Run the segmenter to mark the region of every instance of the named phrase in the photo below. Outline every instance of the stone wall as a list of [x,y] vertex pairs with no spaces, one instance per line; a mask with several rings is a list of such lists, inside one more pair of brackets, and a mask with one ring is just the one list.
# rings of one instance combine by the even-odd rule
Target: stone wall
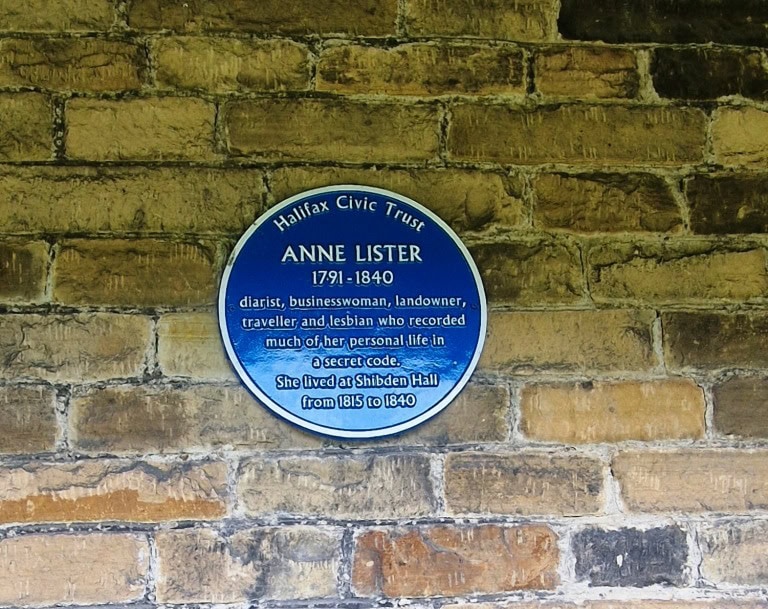
[[[768,4],[761,0],[84,0],[0,0],[0,551],[0,606],[39,607],[66,605],[324,607],[364,609],[386,606],[566,609],[577,602],[596,609],[763,608],[768,581],[768,269]],[[442,415],[410,433],[376,442],[339,442],[302,433],[266,413],[237,383],[222,353],[213,305],[223,264],[238,236],[268,207],[298,191],[337,183],[358,183],[395,190],[429,206],[459,233],[479,264],[491,308],[486,349],[471,383]]]

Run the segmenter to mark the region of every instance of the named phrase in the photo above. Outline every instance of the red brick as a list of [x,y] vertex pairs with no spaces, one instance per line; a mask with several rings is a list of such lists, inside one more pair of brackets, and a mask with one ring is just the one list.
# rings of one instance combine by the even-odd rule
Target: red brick
[[546,526],[532,525],[505,527],[496,525],[462,526],[445,525],[414,528],[366,531],[356,536],[352,572],[352,583],[356,593],[363,596],[408,597],[444,596],[502,593],[523,589],[545,590],[554,588],[558,582],[557,570],[559,558],[556,534]]

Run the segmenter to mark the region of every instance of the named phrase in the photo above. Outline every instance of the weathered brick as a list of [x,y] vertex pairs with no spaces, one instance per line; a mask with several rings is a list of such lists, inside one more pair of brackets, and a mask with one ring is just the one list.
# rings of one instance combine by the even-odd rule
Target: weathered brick
[[723,96],[736,95],[764,100],[768,92],[768,73],[764,67],[761,54],[755,51],[717,48],[659,48],[654,50],[651,71],[654,88],[662,97],[688,99],[713,99]]
[[556,534],[546,526],[532,525],[509,527],[494,525],[475,526],[435,526],[365,531],[356,537],[352,571],[352,583],[357,594],[364,596],[404,597],[445,596],[478,593],[500,593],[522,589],[553,589],[558,583],[557,567],[559,559]]
[[224,117],[230,152],[237,155],[252,155],[264,159],[307,160],[325,160],[359,162],[386,161],[395,162],[422,161],[434,158],[438,150],[438,115],[436,107],[425,105],[404,105],[385,102],[359,102],[319,99],[258,99],[231,103],[227,106]]
[[149,385],[138,386],[126,385],[76,391],[72,399],[69,424],[72,445],[83,451],[119,453],[175,452],[226,447],[244,447],[282,449],[321,447],[323,441],[295,429],[273,416],[240,387],[226,387],[208,385],[179,388],[171,386]]
[[536,227],[546,229],[563,229],[580,232],[679,232],[682,228],[682,217],[669,184],[661,177],[649,174],[571,174],[538,174],[533,181],[535,200],[533,222]]
[[233,31],[306,34],[313,33],[335,33],[374,36],[394,35],[397,12],[397,0],[362,0],[352,3],[335,0],[295,0],[289,3],[276,0],[194,0],[180,3],[176,0],[135,0],[129,5],[128,22],[131,27],[147,30],[168,29],[187,32],[216,31],[227,32]]
[[202,233],[210,232],[240,234],[252,223],[261,207],[261,199],[264,193],[263,174],[256,169],[237,169],[122,167],[117,168],[73,167],[0,167],[0,230],[8,232],[56,233],[141,232]]
[[212,519],[226,515],[227,465],[221,462],[172,464],[157,462],[131,462],[115,460],[90,460],[74,463],[47,464],[36,462],[17,467],[0,468],[0,523],[26,523],[104,521],[122,521],[145,522],[196,519]]
[[670,439],[701,439],[704,434],[705,401],[702,389],[690,380],[671,379],[662,381],[628,382],[597,382],[526,386],[523,390],[521,405],[521,430],[530,439],[573,444],[603,442],[617,442],[630,440],[647,441]]
[[731,367],[752,368],[768,368],[768,352],[765,347],[768,336],[768,316],[760,313],[739,313],[735,314],[671,312],[662,314],[662,323],[664,335],[665,358],[669,366],[676,369],[689,368],[715,369]]
[[53,90],[100,92],[140,89],[142,83],[141,69],[143,64],[141,47],[125,42],[88,38],[68,38],[64,39],[6,39],[0,41],[0,86],[30,86]]
[[713,389],[714,397],[714,425],[717,431],[723,434],[754,438],[768,438],[768,382],[764,378],[744,377],[735,377],[716,385]]
[[716,244],[698,241],[672,242],[633,241],[596,244],[589,249],[590,291],[595,302],[606,302],[626,300],[659,303],[696,303],[716,301],[742,302],[764,298],[768,292],[768,271],[766,267],[766,253],[764,249],[753,249],[746,251],[724,251]]
[[764,26],[768,20],[768,9],[762,0],[745,0],[735,3],[725,0],[649,0],[642,2],[631,0],[563,0],[558,21],[559,31],[565,38],[581,40],[602,40],[606,42],[661,42],[674,43],[697,42],[719,42],[763,46],[768,40],[768,29]]
[[277,513],[335,518],[411,518],[431,515],[435,511],[436,500],[430,477],[430,460],[425,455],[390,455],[386,456],[352,457],[336,456],[326,458],[284,458],[272,460],[259,459],[249,461],[242,466],[238,487],[238,494],[241,506],[249,516],[265,516]]
[[632,50],[607,47],[565,47],[559,46],[540,50],[534,56],[534,69],[536,89],[542,94],[550,96],[570,96],[582,98],[634,98],[638,95],[640,80],[636,56]]
[[671,526],[641,530],[629,528],[614,530],[586,529],[575,534],[571,544],[576,559],[575,573],[578,580],[589,581],[590,586],[625,586],[642,587],[660,584],[681,586],[684,581],[684,571],[688,554],[686,535],[680,528]]
[[0,429],[4,430],[0,438],[0,453],[9,453],[13,454],[46,452],[54,450],[57,436],[57,424],[55,412],[56,398],[54,390],[46,386],[22,385],[24,386],[0,386]]
[[28,378],[55,381],[70,381],[81,382],[142,375],[151,341],[150,318],[134,315],[130,316],[106,313],[82,313],[70,315],[7,314],[0,316],[0,360],[4,364],[0,369],[0,378],[13,379]]
[[511,371],[517,373],[529,373],[534,370],[576,372],[603,370],[649,370],[655,365],[652,349],[651,326],[653,315],[651,311],[606,310],[602,311],[498,312],[489,314],[489,333],[480,361],[481,369]]
[[199,99],[164,97],[121,100],[75,99],[68,101],[65,109],[66,123],[65,145],[67,157],[74,159],[101,161],[136,160],[208,160],[216,158],[214,151],[214,126],[215,108],[213,104]]
[[411,43],[388,48],[382,48],[359,45],[337,45],[326,48],[321,54],[317,68],[317,90],[341,93],[365,93],[397,95],[494,94],[525,93],[525,73],[522,50],[511,46],[450,45],[431,43]]
[[108,0],[62,0],[53,7],[48,0],[30,0],[20,3],[16,0],[0,0],[0,12],[3,16],[0,26],[0,31],[28,31],[33,32],[64,31],[100,31],[107,30],[112,26],[116,16],[114,4]]
[[38,93],[0,93],[0,161],[44,161],[52,158],[53,131],[52,127],[53,113],[48,98]]
[[[500,442],[505,441],[509,435],[509,427],[508,416],[510,397],[508,389],[502,386],[484,385],[469,383],[446,409],[430,420],[405,434],[363,443],[367,445],[390,445],[443,446],[453,444]],[[362,444],[356,440],[355,446]]]
[[690,205],[690,224],[693,232],[703,234],[727,234],[764,233],[768,232],[768,176],[748,174],[704,174],[695,176],[685,181],[685,191]]
[[744,108],[721,108],[715,112],[712,128],[712,138],[716,160],[725,165],[751,166],[755,168],[764,168],[768,158],[768,112],[754,108],[746,107]]
[[48,260],[48,244],[42,241],[29,241],[17,239],[0,240],[0,302],[40,302],[44,300]]
[[234,379],[234,375],[222,345],[217,318],[214,313],[177,313],[162,316],[158,323],[158,361],[160,368],[165,375],[189,377],[205,379]]
[[612,469],[621,487],[622,498],[631,510],[654,512],[676,511],[683,512],[727,511],[734,512],[744,512],[755,509],[762,510],[768,508],[768,454],[764,451],[747,451],[686,450],[677,452],[631,452],[619,453],[613,461]]
[[210,529],[163,531],[157,534],[158,567],[157,600],[161,603],[229,603],[260,599],[293,600],[336,596],[336,574],[340,559],[341,535],[336,529],[284,526],[280,528],[254,528],[238,531],[228,535],[219,534]]
[[169,37],[156,39],[151,46],[156,66],[156,80],[160,86],[176,89],[199,90],[221,93],[240,91],[271,91],[306,90],[309,86],[309,60],[308,50],[305,46],[286,40],[243,40],[222,38]]
[[412,198],[432,210],[455,230],[460,231],[492,229],[496,227],[514,227],[522,223],[524,216],[523,183],[521,179],[495,172],[454,169],[441,170],[423,169],[413,171],[382,169],[316,168],[289,167],[279,169],[272,175],[271,190],[277,202],[310,188],[342,184],[362,184],[391,190]]
[[523,0],[511,4],[502,0],[448,0],[437,6],[430,0],[414,0],[408,4],[406,19],[408,31],[412,35],[463,35],[505,40],[532,41],[551,40],[555,33],[556,3],[552,0]]
[[706,139],[706,117],[700,109],[671,107],[664,108],[605,106],[567,106],[529,110],[502,105],[457,104],[453,107],[447,145],[450,156],[456,160],[524,164],[561,163],[678,165],[703,161]]
[[77,604],[116,603],[136,601],[143,597],[149,564],[149,548],[145,538],[129,534],[107,534],[91,532],[85,534],[64,535],[60,534],[28,535],[0,540],[0,604],[16,606],[45,606],[59,604]]
[[583,280],[579,250],[570,243],[546,238],[542,239],[473,245],[470,251],[478,267],[489,301],[499,304],[514,304],[519,306],[552,303],[574,303],[583,301],[586,287]]
[[747,586],[763,586],[768,578],[768,523],[763,521],[739,522],[728,521],[706,526],[699,530],[698,540],[702,551],[701,575],[708,583],[721,584],[733,584]]
[[97,304],[135,306],[161,306],[210,304],[214,301],[218,274],[215,244],[210,242],[184,243],[152,239],[132,240],[105,240],[74,239],[61,242],[53,273],[54,280],[53,301],[69,304]]
[[569,516],[600,513],[603,503],[603,466],[599,461],[587,457],[526,453],[519,454],[455,453],[447,456],[445,466],[445,493],[448,510],[452,513],[541,515],[552,514]]

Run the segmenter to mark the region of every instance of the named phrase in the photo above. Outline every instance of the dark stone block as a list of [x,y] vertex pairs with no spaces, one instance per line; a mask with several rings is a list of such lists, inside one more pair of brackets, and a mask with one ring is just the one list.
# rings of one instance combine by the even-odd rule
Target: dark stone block
[[730,175],[698,175],[687,181],[685,190],[691,209],[690,215],[691,229],[697,234],[735,234],[764,233],[768,232],[768,175]]
[[576,560],[576,575],[578,580],[588,580],[591,586],[614,586],[641,587],[659,584],[680,586],[683,582],[683,572],[688,553],[685,533],[677,527],[661,527],[643,531],[635,529],[621,529],[614,531],[588,529],[575,534],[572,545]]
[[562,0],[558,25],[560,33],[567,39],[586,40],[602,40],[608,42],[657,42],[668,43],[717,42],[760,46],[768,43],[768,2],[759,0],[656,0]]
[[768,379],[762,378],[733,378],[714,387],[714,421],[715,427],[720,433],[752,438],[768,438]]
[[710,99],[730,95],[737,95],[760,100],[768,98],[768,77],[759,52],[728,49],[691,48],[660,48],[655,51],[651,71],[655,89],[663,97],[689,99]]
[[749,313],[733,314],[676,312],[662,314],[662,323],[665,345],[665,356],[670,367],[678,369],[690,367],[708,369],[718,369],[730,367],[754,369],[768,367],[768,315],[761,313]]

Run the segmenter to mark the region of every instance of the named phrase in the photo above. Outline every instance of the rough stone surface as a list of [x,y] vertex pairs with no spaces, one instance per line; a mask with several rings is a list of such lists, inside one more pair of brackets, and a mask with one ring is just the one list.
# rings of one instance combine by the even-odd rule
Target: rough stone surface
[[556,534],[546,526],[530,525],[515,527],[503,527],[496,525],[466,526],[445,526],[424,527],[365,531],[356,537],[352,571],[352,583],[356,594],[364,596],[404,597],[449,596],[464,594],[512,591],[522,589],[553,589],[558,583],[557,566],[559,558]]
[[578,97],[583,99],[598,98],[634,98],[638,95],[640,82],[636,55],[631,50],[619,48],[601,47],[558,47],[545,48],[534,55],[534,69],[536,89],[544,95]]
[[573,456],[526,453],[519,454],[457,453],[446,456],[445,468],[445,496],[449,512],[455,514],[506,514],[535,515],[552,514],[570,516],[600,513],[603,505],[603,466],[599,461],[589,458]]
[[227,107],[223,119],[231,153],[275,160],[325,160],[359,162],[383,161],[396,162],[422,161],[435,158],[438,147],[438,123],[437,108],[426,105],[403,105],[386,102],[356,102],[333,99],[257,99],[230,103]]
[[450,157],[458,161],[486,161],[517,164],[561,163],[678,165],[703,161],[706,139],[706,117],[701,110],[690,108],[667,108],[604,106],[567,106],[529,110],[500,105],[458,104],[453,107],[447,145]]
[[46,386],[22,385],[24,386],[0,386],[0,429],[4,430],[0,438],[0,453],[14,454],[46,452],[54,450],[57,436],[57,425],[55,413],[56,397],[54,390]]
[[587,174],[573,175],[556,173],[536,175],[533,182],[535,201],[533,220],[535,227],[545,229],[558,229],[588,233],[599,232],[679,232],[682,228],[682,217],[669,185],[663,178],[649,174]]
[[736,3],[725,0],[649,0],[642,2],[631,0],[562,0],[558,23],[560,33],[566,38],[584,40],[602,40],[606,42],[661,42],[665,43],[716,42],[764,46],[768,40],[768,9],[762,0],[746,0]]
[[70,435],[73,446],[85,451],[117,453],[198,451],[202,449],[225,448],[299,449],[320,447],[323,443],[318,438],[294,429],[272,415],[240,387],[204,385],[185,388],[157,385],[134,386],[126,385],[105,388],[78,391],[72,399],[70,419]]
[[76,99],[68,101],[66,107],[66,130],[65,143],[67,156],[72,159],[100,161],[141,160],[213,160],[215,106],[211,103],[200,99],[175,97],[120,100]]
[[218,38],[179,37],[157,38],[152,45],[156,66],[156,80],[161,87],[188,90],[198,90],[222,93],[241,91],[283,91],[306,90],[309,85],[309,67],[308,50],[305,46],[286,40],[245,40]]
[[224,233],[239,234],[253,222],[260,209],[264,190],[262,173],[254,169],[237,169],[121,167],[117,168],[93,167],[6,167],[0,168],[0,230],[9,232],[78,233],[123,232]]
[[700,241],[671,243],[631,241],[596,245],[590,249],[588,257],[590,269],[590,291],[594,300],[599,302],[616,300],[645,301],[655,303],[696,303],[719,301],[745,302],[764,298],[768,293],[768,271],[766,267],[766,252],[763,248],[744,251],[723,251],[709,243]]
[[716,111],[712,127],[712,136],[715,155],[717,162],[727,165],[736,165],[756,168],[764,168],[768,159],[768,112],[750,107],[743,108],[722,108]]
[[651,512],[719,512],[723,511],[742,512],[768,509],[768,454],[764,451],[745,451],[688,450],[675,452],[629,452],[619,453],[613,462],[612,469],[621,487],[622,498],[630,509]]
[[337,45],[325,49],[320,57],[317,70],[317,90],[341,93],[405,95],[436,95],[465,93],[476,95],[525,93],[525,74],[522,50],[509,46],[450,45],[428,43],[410,43],[391,48],[381,48],[359,45]]
[[470,247],[470,252],[480,272],[488,300],[493,303],[524,306],[554,303],[571,303],[583,301],[585,289],[581,268],[580,253],[577,248],[566,242],[548,239],[486,244]]
[[577,579],[588,581],[591,586],[625,586],[642,587],[660,584],[665,585],[682,585],[688,552],[685,532],[681,528],[669,526],[642,530],[627,528],[616,530],[586,529],[575,534],[571,544],[576,560],[575,570]]
[[687,99],[714,99],[722,96],[739,95],[750,98],[765,99],[768,94],[768,72],[764,66],[762,55],[758,52],[732,49],[704,48],[659,48],[654,50],[651,72],[654,87],[661,97]]
[[536,370],[551,372],[583,372],[601,370],[648,370],[655,365],[652,349],[651,328],[653,313],[649,311],[607,310],[603,311],[569,311],[493,312],[489,314],[489,333],[479,364],[482,369],[526,374]]
[[53,299],[57,302],[69,304],[97,304],[135,306],[187,306],[213,303],[215,297],[218,273],[215,244],[208,242],[188,243],[157,240],[104,240],[75,239],[62,242],[53,270]]
[[140,46],[124,42],[84,38],[67,38],[63,39],[6,39],[0,41],[0,86],[14,87],[28,86],[57,91],[109,92],[140,89],[142,82],[143,59]]
[[735,522],[718,523],[700,528],[698,538],[702,551],[701,575],[707,583],[755,586],[762,586],[768,577],[768,525],[765,521]]
[[0,240],[0,302],[9,303],[38,303],[44,300],[49,255],[47,243],[42,241],[31,241],[15,239]]
[[713,390],[714,398],[714,426],[719,433],[747,438],[768,438],[768,381],[763,378],[747,377],[741,378],[735,377],[714,386]]
[[128,22],[131,27],[147,30],[168,29],[190,33],[203,31],[224,32],[232,31],[305,34],[316,33],[328,34],[333,33],[374,36],[394,36],[397,13],[397,0],[363,0],[353,3],[337,0],[296,0],[288,3],[277,0],[192,0],[182,3],[175,0],[133,0],[128,11]]
[[665,356],[668,366],[677,369],[693,368],[712,369],[735,367],[752,369],[768,367],[768,352],[765,347],[768,336],[768,316],[762,313],[735,313],[737,314],[671,312],[661,314],[664,336]]
[[574,384],[530,385],[522,389],[520,430],[530,439],[573,444],[604,442],[700,439],[704,434],[705,400],[703,390],[692,381],[671,379],[660,381],[590,382]]
[[436,501],[430,478],[430,463],[427,456],[389,456],[310,458],[285,458],[274,460],[257,459],[248,462],[241,468],[238,491],[241,506],[249,516],[266,516],[277,513],[332,518],[412,518],[428,516],[435,511]]
[[143,372],[150,343],[150,318],[141,316],[104,313],[82,313],[69,315],[10,314],[0,315],[0,370],[0,379],[40,379],[57,382],[82,382],[139,376]]
[[747,174],[706,174],[693,176],[685,182],[685,191],[690,207],[690,221],[693,232],[701,234],[735,234],[768,233],[768,176]]
[[234,379],[235,375],[224,351],[220,335],[217,316],[211,312],[195,312],[163,315],[158,322],[158,363],[163,374],[172,377],[180,376],[201,379]]
[[136,601],[143,597],[149,562],[149,548],[145,538],[129,534],[106,534],[90,532],[86,534],[63,535],[59,534],[31,535],[2,539],[0,545],[0,604],[15,606],[46,606],[58,604],[75,604],[116,603]]
[[414,0],[408,4],[407,15],[407,29],[410,34],[419,36],[440,35],[463,35],[487,38],[523,41],[538,41],[551,39],[555,31],[556,3],[552,0],[521,0],[514,5],[502,0],[448,0],[440,4],[438,9],[431,0]]
[[38,93],[0,93],[0,161],[44,161],[52,159],[52,126],[53,112],[48,98]]
[[106,30],[111,27],[116,17],[114,4],[109,0],[64,0],[56,4],[56,10],[52,10],[52,6],[49,0],[30,0],[20,3],[16,0],[0,0],[0,14],[4,15],[0,27],[0,31],[59,32],[66,31],[77,32]]
[[336,596],[336,572],[339,566],[341,540],[340,532],[334,529],[284,526],[280,528],[251,528],[224,535],[209,529],[195,529],[164,531],[157,534],[158,570],[157,601],[161,603],[230,603],[261,599],[304,599]]
[[422,169],[415,171],[380,169],[321,168],[286,167],[274,172],[271,182],[271,189],[276,202],[310,188],[342,184],[363,184],[386,189],[408,196],[432,210],[455,230],[460,232],[489,230],[515,227],[522,223],[524,216],[523,184],[521,179],[497,172],[454,169]]
[[227,511],[227,465],[221,462],[174,464],[155,462],[102,461],[92,460],[79,463],[46,464],[42,463],[29,463],[19,467],[0,467],[0,523],[25,523],[111,521],[151,522],[173,520],[211,519],[224,516]]

